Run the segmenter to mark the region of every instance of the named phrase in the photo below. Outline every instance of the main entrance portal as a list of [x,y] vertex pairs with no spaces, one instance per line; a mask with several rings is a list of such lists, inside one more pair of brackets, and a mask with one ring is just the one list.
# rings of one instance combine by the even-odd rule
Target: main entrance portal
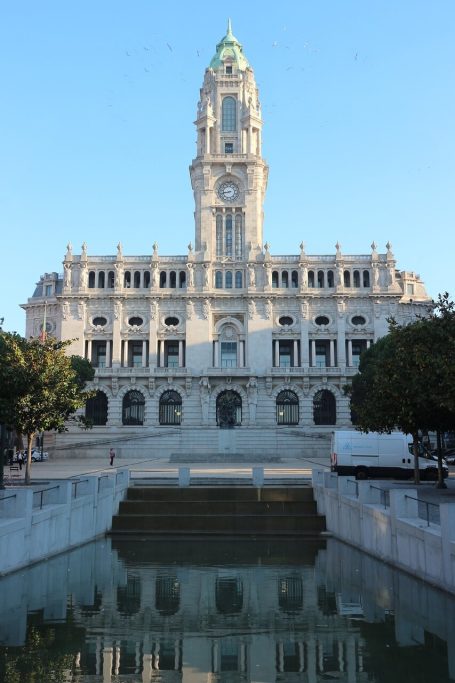
[[237,392],[230,390],[222,392],[218,395],[216,403],[216,411],[217,423],[220,428],[226,429],[241,425],[242,417],[242,401],[240,396]]

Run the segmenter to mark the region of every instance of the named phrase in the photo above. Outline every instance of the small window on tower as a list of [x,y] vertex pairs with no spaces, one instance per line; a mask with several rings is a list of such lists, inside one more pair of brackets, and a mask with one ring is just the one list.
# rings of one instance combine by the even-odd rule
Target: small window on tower
[[225,143],[225,154],[232,154],[234,150],[233,147],[233,143]]
[[232,74],[232,65],[226,65],[226,74]]

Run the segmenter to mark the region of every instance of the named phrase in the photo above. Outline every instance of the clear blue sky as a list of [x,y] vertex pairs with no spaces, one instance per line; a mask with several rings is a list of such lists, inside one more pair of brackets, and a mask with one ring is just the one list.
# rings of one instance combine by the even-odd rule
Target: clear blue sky
[[61,269],[67,241],[72,241],[76,254],[85,239],[89,254],[113,254],[120,239],[126,254],[149,254],[156,239],[161,254],[183,254],[194,234],[193,203],[188,167],[195,154],[194,118],[202,77],[231,16],[234,34],[241,41],[259,84],[264,122],[263,153],[271,168],[265,210],[265,236],[275,254],[297,253],[302,238],[310,254],[334,254],[337,239],[345,253],[369,253],[374,238],[381,250],[390,239],[400,269],[420,272],[432,297],[445,290],[453,293],[455,246],[455,82],[454,0],[295,0],[269,4],[260,1],[199,4],[150,0],[2,0],[0,27],[0,168],[1,290],[0,317],[5,316],[4,329],[24,331],[24,313],[18,306],[30,296],[41,273]]

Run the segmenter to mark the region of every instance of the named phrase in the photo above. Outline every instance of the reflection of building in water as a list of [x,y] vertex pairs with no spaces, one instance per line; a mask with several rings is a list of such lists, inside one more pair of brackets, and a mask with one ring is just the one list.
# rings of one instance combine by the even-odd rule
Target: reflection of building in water
[[[102,674],[104,683],[125,680],[195,683],[202,680],[214,683],[251,681],[272,682],[299,680],[315,682],[320,674],[337,672],[337,680],[368,680],[363,672],[362,645],[358,625],[349,623],[334,610],[326,611],[327,601],[321,601],[315,585],[313,568],[306,566],[272,566],[212,567],[188,567],[128,566],[119,577],[120,584],[104,592],[96,610],[84,606],[75,608],[76,621],[87,628],[87,634],[99,634],[108,623],[107,635],[88,637],[86,652],[81,653],[80,664],[83,674],[77,681],[94,681]],[[136,679],[126,677],[135,674],[142,676]],[[160,679],[154,678],[160,671]]]
[[[168,543],[155,540],[151,543],[117,542],[117,550],[112,552],[109,541],[103,540],[33,567],[25,573],[11,575],[0,581],[0,642],[16,647],[24,643],[27,612],[41,610],[46,622],[64,624],[70,596],[72,628],[77,628],[82,644],[72,683],[315,683],[331,679],[347,683],[391,680],[384,677],[384,671],[392,671],[399,657],[405,660],[410,680],[446,680],[447,657],[440,654],[447,648],[449,672],[455,674],[455,602],[451,597],[398,572],[365,555],[332,540],[305,555],[306,547],[295,543]],[[439,642],[439,652],[424,647],[431,640]],[[431,676],[431,667],[441,667],[439,678]]]

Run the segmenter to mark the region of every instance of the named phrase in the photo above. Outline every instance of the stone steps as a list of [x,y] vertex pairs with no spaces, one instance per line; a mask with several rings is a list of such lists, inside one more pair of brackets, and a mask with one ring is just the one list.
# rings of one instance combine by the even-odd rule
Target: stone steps
[[126,500],[121,502],[118,515],[113,516],[111,534],[125,534],[138,535],[149,534],[191,536],[213,535],[218,536],[232,535],[239,536],[295,536],[318,537],[325,529],[325,518],[317,514],[312,488],[308,486],[255,488],[251,486],[195,487],[173,487],[135,486],[128,489]]

